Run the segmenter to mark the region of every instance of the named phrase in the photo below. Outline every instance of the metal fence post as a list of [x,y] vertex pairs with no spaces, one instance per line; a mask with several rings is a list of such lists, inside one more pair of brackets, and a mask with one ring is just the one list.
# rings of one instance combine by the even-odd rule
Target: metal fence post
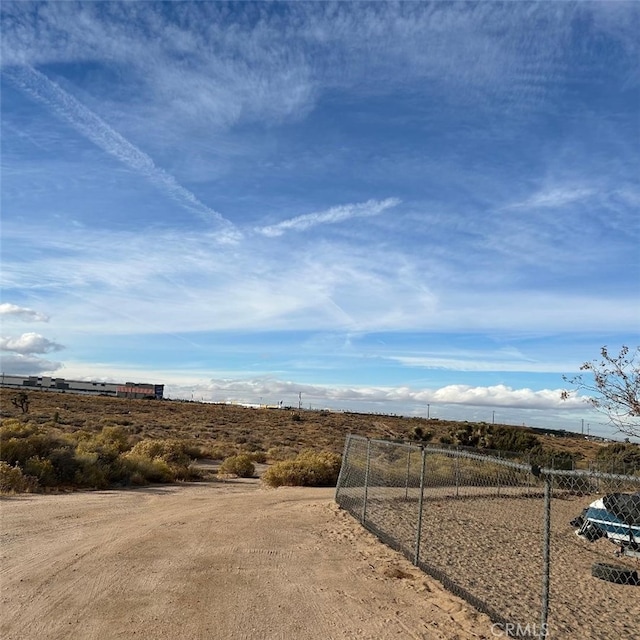
[[459,497],[460,472],[460,451],[457,446],[455,453],[455,464],[454,468],[455,478],[455,494],[456,498]]
[[349,448],[351,441],[351,435],[347,435],[345,442],[339,474],[336,485],[335,500],[338,503],[338,495],[340,488],[343,476],[344,470],[348,463],[348,454]]
[[426,457],[426,450],[423,445],[421,448],[421,464],[420,485],[420,489],[418,509],[418,517],[415,547],[414,566],[418,566],[419,562],[420,550],[421,535],[423,511],[425,477]]
[[370,469],[370,449],[371,443],[370,439],[367,439],[367,452],[365,472],[364,489],[364,493],[362,513],[361,521],[364,526],[366,519],[366,514],[368,494],[369,475]]
[[550,536],[551,514],[551,501],[553,476],[548,473],[545,477],[544,502],[543,548],[543,569],[541,613],[540,626],[540,639],[543,640],[547,637],[547,627],[549,607],[550,581]]

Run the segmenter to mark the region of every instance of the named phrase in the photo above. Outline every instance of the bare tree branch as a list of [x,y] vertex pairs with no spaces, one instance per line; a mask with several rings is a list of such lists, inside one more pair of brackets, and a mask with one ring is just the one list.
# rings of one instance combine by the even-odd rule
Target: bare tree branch
[[[588,373],[593,380],[586,379],[583,373],[571,378],[563,376],[564,380],[577,388],[575,389],[587,393],[585,400],[595,408],[605,414],[618,431],[630,436],[640,437],[640,346],[631,351],[628,346],[623,346],[617,356],[612,356],[605,345],[601,350],[601,359],[583,363],[580,369]],[[564,390],[561,398],[566,399],[571,395],[570,391]]]

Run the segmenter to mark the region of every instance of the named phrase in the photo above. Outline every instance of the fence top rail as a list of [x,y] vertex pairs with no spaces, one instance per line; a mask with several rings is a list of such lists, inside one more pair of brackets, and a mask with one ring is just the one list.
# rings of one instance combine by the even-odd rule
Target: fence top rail
[[508,468],[532,473],[537,476],[545,476],[582,477],[595,479],[624,481],[640,484],[640,476],[636,475],[617,474],[607,473],[591,470],[564,470],[541,467],[527,463],[514,462],[503,458],[481,453],[473,453],[466,450],[442,448],[431,445],[408,442],[401,442],[390,440],[374,439],[363,436],[348,434],[347,440],[356,440],[389,446],[393,446],[405,448],[414,448],[418,450],[424,450],[428,453],[442,454],[450,457],[470,459],[502,466]]
[[348,435],[347,438],[354,440],[359,440],[389,446],[394,446],[408,448],[413,448],[419,450],[424,450],[428,453],[442,454],[451,457],[471,459],[477,460],[488,463],[493,463],[510,468],[530,472],[531,470],[531,465],[511,461],[498,457],[480,453],[475,453],[464,450],[441,448],[426,444],[423,445],[410,442],[400,442],[388,440],[372,439],[356,435]]

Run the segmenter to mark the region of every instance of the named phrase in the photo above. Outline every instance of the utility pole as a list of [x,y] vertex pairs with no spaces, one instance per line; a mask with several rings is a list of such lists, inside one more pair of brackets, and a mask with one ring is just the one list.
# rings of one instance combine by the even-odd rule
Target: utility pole
[[300,411],[302,407],[301,392],[299,392],[299,409]]
[[492,424],[495,424],[495,411],[493,411],[492,414]]
[[430,404],[427,404],[427,418],[429,421],[430,417]]
[[584,435],[584,419],[581,419],[581,434]]

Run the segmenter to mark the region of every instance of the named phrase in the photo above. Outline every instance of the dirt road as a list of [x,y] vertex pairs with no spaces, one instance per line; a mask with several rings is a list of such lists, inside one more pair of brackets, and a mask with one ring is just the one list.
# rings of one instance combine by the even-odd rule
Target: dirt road
[[1,621],[0,636],[5,640],[146,638],[150,639],[297,640],[417,638],[451,640],[492,637],[489,621],[374,538],[332,503],[333,490],[292,488],[265,490],[255,480],[221,484],[201,484],[123,491],[106,491],[46,496],[30,495],[2,498]]

